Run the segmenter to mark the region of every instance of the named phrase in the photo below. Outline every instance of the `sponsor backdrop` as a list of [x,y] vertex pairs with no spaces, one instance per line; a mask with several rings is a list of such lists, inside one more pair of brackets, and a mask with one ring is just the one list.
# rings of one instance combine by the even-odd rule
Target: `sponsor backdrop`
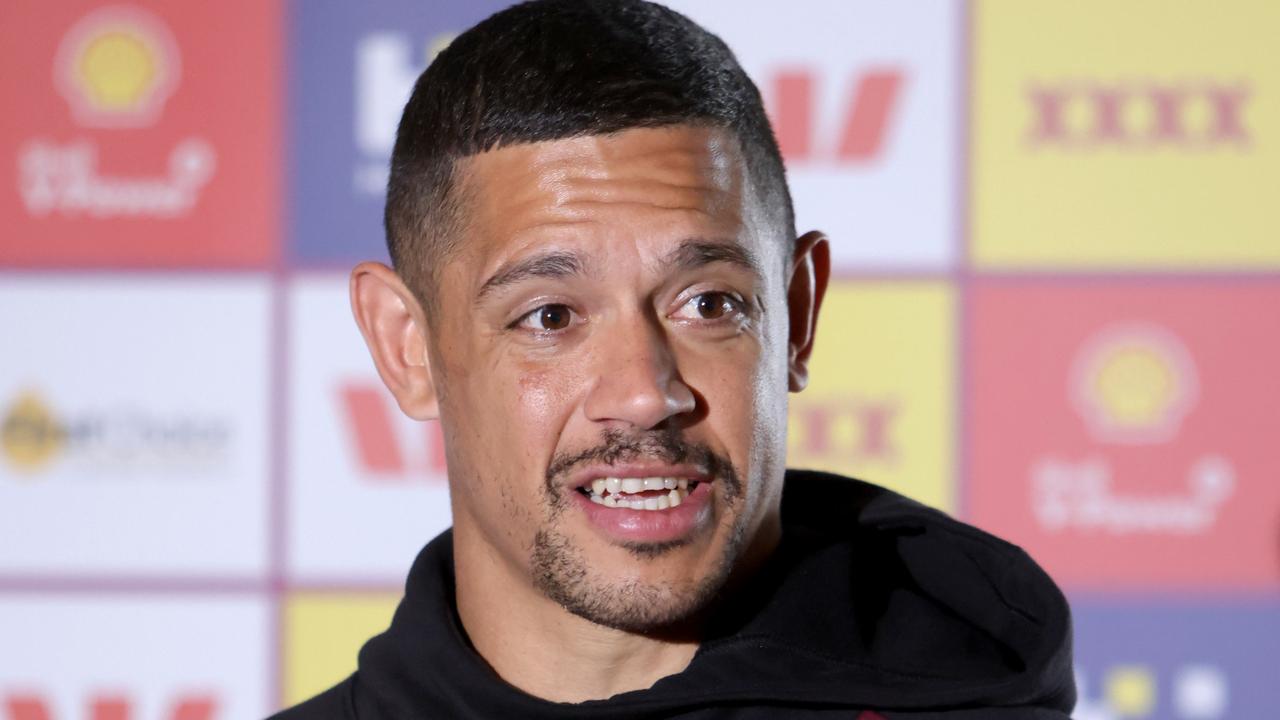
[[[1022,544],[1065,588],[1075,607],[1080,718],[1273,718],[1280,701],[1280,209],[1280,5],[1267,0],[1208,3],[897,2],[793,0],[789,3],[681,0],[672,4],[725,37],[761,88],[787,161],[801,225],[831,232],[837,274],[821,324],[812,387],[792,402],[790,464],[847,472],[890,486]],[[351,672],[359,644],[386,625],[414,552],[450,522],[440,429],[403,418],[375,374],[347,310],[345,272],[358,259],[385,257],[380,220],[387,162],[400,110],[419,71],[459,32],[504,2],[9,0],[0,9],[0,503],[0,720],[229,720],[259,716],[308,696]]]

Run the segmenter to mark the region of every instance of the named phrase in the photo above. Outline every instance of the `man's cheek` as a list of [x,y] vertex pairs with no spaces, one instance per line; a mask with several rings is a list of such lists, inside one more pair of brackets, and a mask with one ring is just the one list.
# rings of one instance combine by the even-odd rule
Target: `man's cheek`
[[541,366],[523,369],[517,377],[517,391],[514,398],[517,402],[513,409],[515,416],[534,420],[554,414],[561,401],[560,396],[564,389],[556,383],[556,375],[551,369]]
[[[563,357],[558,359],[524,363],[514,368],[513,376],[514,381],[506,399],[506,405],[512,418],[519,418],[519,422],[541,424],[541,431],[555,433],[565,425],[577,406],[583,393],[593,380],[593,367],[582,357]],[[553,448],[547,448],[548,452],[555,452]]]
[[740,358],[741,352],[728,357],[720,357],[710,360],[702,359],[699,364],[689,364],[699,369],[697,374],[688,376],[687,380],[705,399],[710,412],[714,414],[730,408],[739,409],[752,404],[757,380],[754,363],[754,353],[746,358]]
[[556,450],[559,430],[563,427],[566,414],[571,411],[570,386],[563,372],[540,365],[518,367],[505,382],[498,380],[490,385],[489,401],[494,419],[492,457],[507,459],[519,464],[519,468],[508,468],[524,484],[541,488],[547,464]]

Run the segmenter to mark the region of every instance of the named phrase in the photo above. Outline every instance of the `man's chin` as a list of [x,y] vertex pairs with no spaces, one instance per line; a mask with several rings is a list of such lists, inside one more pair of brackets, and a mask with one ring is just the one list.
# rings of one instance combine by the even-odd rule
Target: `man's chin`
[[625,542],[618,545],[636,559],[644,561],[653,561],[672,556],[680,551],[690,547],[694,544],[693,539],[687,536],[672,540],[659,542]]
[[[737,553],[733,541],[722,547],[711,562],[707,564],[705,555],[699,558],[693,537],[657,542],[624,542],[611,545],[621,551],[616,561],[589,561],[580,548],[564,536],[552,531],[539,531],[535,539],[531,562],[534,584],[544,594],[569,612],[596,624],[627,632],[651,634],[685,624],[709,604],[727,579]],[[648,572],[627,573],[622,577],[611,577],[600,569],[617,566],[614,562],[644,566]],[[690,578],[682,573],[691,566],[705,566],[707,570]],[[664,569],[675,569],[676,573],[666,573]],[[673,563],[677,568],[660,567]]]

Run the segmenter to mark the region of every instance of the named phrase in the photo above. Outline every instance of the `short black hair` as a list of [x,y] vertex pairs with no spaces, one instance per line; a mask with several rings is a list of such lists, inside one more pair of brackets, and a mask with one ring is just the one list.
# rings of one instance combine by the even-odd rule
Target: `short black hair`
[[723,127],[736,134],[753,185],[787,235],[786,244],[795,241],[794,213],[781,155],[757,89],[723,41],[684,16],[662,6],[641,0],[533,0],[500,11],[458,36],[419,76],[401,119],[391,159],[384,222],[390,256],[398,272],[422,303],[432,305],[434,272],[461,232],[463,198],[454,169],[458,160],[503,146],[613,133],[627,129],[684,124]]

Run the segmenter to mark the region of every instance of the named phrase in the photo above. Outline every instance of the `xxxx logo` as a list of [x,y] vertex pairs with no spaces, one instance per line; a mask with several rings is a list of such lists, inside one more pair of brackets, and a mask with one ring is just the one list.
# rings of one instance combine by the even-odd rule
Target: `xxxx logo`
[[1134,147],[1194,146],[1198,147],[1247,146],[1251,137],[1243,115],[1251,93],[1247,85],[1210,82],[1188,83],[1068,83],[1034,83],[1025,92],[1031,111],[1031,122],[1027,135],[1028,143],[1033,146],[1091,147],[1096,146]]
[[898,452],[892,441],[892,430],[898,414],[898,405],[891,401],[844,397],[809,399],[795,404],[791,415],[793,451],[807,459],[849,462],[892,462],[898,458]]

